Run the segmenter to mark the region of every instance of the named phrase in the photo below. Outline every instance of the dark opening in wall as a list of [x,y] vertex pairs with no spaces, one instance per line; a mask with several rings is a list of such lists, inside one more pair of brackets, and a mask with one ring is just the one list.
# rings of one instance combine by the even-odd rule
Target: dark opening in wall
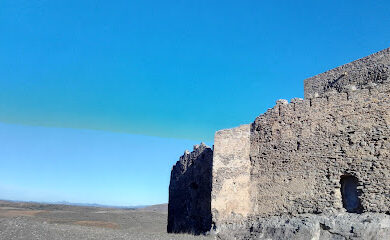
[[192,189],[196,190],[200,187],[199,186],[196,182],[192,182],[190,186]]
[[342,196],[343,206],[347,211],[347,212],[354,213],[361,213],[362,208],[359,196],[360,195],[357,188],[358,184],[358,180],[356,177],[349,175],[343,175],[345,176],[341,176],[341,181],[340,179],[341,187],[341,192]]

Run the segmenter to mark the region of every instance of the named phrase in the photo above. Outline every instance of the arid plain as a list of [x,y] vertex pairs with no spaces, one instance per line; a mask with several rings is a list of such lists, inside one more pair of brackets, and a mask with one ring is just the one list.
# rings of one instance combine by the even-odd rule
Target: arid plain
[[37,239],[65,240],[84,239],[108,240],[112,239],[159,240],[195,240],[212,239],[212,236],[195,236],[184,234],[166,234],[167,214],[166,205],[157,205],[149,207],[136,209],[71,206],[67,205],[47,204],[16,202],[0,201],[0,240],[5,240],[22,239],[26,240]]

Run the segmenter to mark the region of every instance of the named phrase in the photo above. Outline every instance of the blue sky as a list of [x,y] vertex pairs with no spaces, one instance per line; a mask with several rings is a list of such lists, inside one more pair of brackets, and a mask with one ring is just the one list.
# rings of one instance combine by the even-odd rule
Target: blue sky
[[40,127],[33,127],[0,123],[0,154],[1,158],[0,179],[0,199],[18,199],[49,202],[62,201],[81,203],[95,203],[126,206],[151,204],[167,202],[167,188],[169,181],[171,167],[183,153],[185,149],[191,147],[196,141],[174,139],[117,133],[105,131]]
[[[166,202],[170,168],[184,150],[201,141],[211,144],[216,130],[251,122],[280,98],[290,99],[303,96],[303,79],[385,48],[389,47],[390,31],[390,2],[386,1],[205,1],[97,1],[2,0],[0,4],[0,128],[0,165],[0,198],[35,200],[90,202],[110,204],[134,204]],[[142,173],[145,162],[153,172]]]

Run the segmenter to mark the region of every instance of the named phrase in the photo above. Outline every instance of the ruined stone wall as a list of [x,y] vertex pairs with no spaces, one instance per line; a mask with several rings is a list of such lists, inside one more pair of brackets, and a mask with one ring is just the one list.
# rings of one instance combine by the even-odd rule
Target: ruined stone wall
[[389,81],[390,73],[390,48],[389,48],[363,58],[344,65],[307,79],[304,82],[305,98],[311,98],[317,96],[321,96],[326,92],[335,90],[341,92],[353,88],[360,89],[367,88],[374,84],[380,84],[386,81]]
[[214,152],[212,178],[212,213],[214,223],[218,225],[223,222],[229,222],[236,221],[249,215],[253,208],[250,200],[250,161],[249,157],[250,147],[250,125],[243,125],[236,128],[223,130],[216,132],[214,140]]
[[[189,232],[198,233],[208,231],[213,223],[221,239],[249,239],[244,236],[262,236],[266,233],[286,233],[285,229],[277,230],[281,226],[290,225],[284,218],[295,219],[298,223],[288,230],[294,234],[307,226],[314,237],[330,233],[329,229],[334,229],[338,226],[330,226],[327,219],[355,219],[351,229],[344,229],[336,236],[355,234],[353,228],[357,223],[366,226],[366,217],[355,217],[356,213],[367,213],[367,220],[373,212],[378,215],[378,222],[388,218],[390,212],[390,48],[372,55],[305,80],[305,99],[294,99],[289,103],[285,100],[279,100],[274,108],[261,115],[251,124],[216,132],[214,142],[214,152],[203,145],[196,147],[192,153],[186,153],[174,167],[172,171],[170,188],[168,232]],[[310,225],[306,220],[305,215],[312,219]],[[269,223],[270,215],[275,218]],[[389,232],[390,226],[387,222]]]
[[390,84],[384,83],[369,89],[363,89],[346,92],[328,91],[321,97],[309,99],[293,99],[290,104],[285,101],[278,101],[276,106],[257,118],[252,126],[251,133],[251,148],[250,152],[251,166],[251,202],[253,202],[253,216],[263,216],[310,213],[344,212],[343,206],[340,181],[343,176],[354,176],[357,180],[357,189],[360,199],[362,212],[390,212]]
[[212,149],[203,144],[194,146],[193,152],[186,151],[179,161],[174,165],[172,169],[169,189],[168,220],[167,231],[172,233],[185,233],[200,234],[209,231],[211,227],[211,177],[213,153]]

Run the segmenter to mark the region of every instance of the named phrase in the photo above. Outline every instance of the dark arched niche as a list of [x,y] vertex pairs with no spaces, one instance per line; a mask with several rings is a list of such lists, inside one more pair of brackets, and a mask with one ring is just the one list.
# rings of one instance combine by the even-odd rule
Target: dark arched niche
[[349,175],[343,175],[340,180],[341,186],[341,190],[343,206],[347,211],[347,212],[354,213],[360,213],[362,208],[361,203],[359,197],[359,193],[357,188],[358,184],[358,180],[356,177]]

